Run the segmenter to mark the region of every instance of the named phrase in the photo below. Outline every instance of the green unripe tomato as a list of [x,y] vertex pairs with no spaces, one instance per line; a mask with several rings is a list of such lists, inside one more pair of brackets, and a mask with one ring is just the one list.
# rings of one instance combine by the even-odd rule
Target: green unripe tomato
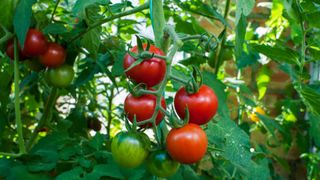
[[74,77],[74,71],[72,66],[68,65],[65,64],[57,68],[52,68],[47,70],[46,73],[46,78],[52,86],[60,88],[62,88],[66,87],[70,85]]
[[154,175],[162,178],[166,178],[171,176],[175,174],[179,168],[180,167],[180,163],[172,159],[166,151],[162,150],[158,150],[150,154],[147,160],[147,167],[148,171]]
[[111,145],[111,150],[114,161],[120,165],[120,166],[128,168],[133,168],[137,167],[143,163],[143,162],[147,157],[149,152],[148,152],[150,144],[150,140],[142,133],[134,132],[119,132],[113,139]]

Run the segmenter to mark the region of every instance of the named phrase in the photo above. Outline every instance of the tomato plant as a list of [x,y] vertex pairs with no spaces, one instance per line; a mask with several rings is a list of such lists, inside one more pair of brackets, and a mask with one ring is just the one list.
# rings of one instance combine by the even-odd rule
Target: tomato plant
[[45,52],[39,56],[40,61],[44,66],[49,67],[58,67],[62,65],[65,61],[66,57],[66,53],[64,48],[60,45],[56,43],[49,43],[47,48]]
[[146,162],[148,170],[150,173],[158,177],[165,178],[169,177],[175,174],[179,168],[180,166],[180,164],[171,158],[168,153],[164,150],[158,150],[156,151],[151,153],[148,157]]
[[195,163],[201,160],[207,151],[208,141],[206,134],[201,128],[201,127],[195,124],[188,124],[183,127],[171,130],[168,135],[166,141],[167,150],[171,157],[175,160],[181,163],[190,164]]
[[[166,62],[162,59],[154,57],[145,60],[128,71],[126,73],[127,77],[128,77],[137,83],[143,83],[150,87],[154,86],[160,83],[163,79],[165,75],[166,69]],[[123,63],[124,69],[127,69],[137,60],[128,54],[124,57],[124,61]],[[164,54],[161,49],[160,49],[153,45],[151,45],[149,51],[151,53],[153,53],[159,55],[164,55]],[[131,49],[131,52],[136,53],[138,52],[138,47],[136,46]],[[144,44],[143,47],[145,50],[148,44]]]
[[209,87],[205,85],[202,85],[197,92],[193,94],[189,94],[184,87],[178,90],[178,91],[175,96],[174,101],[174,106],[176,110],[178,115],[183,119],[185,118],[186,108],[188,108],[189,114],[190,115],[189,120],[190,123],[194,123],[200,125],[206,124],[207,122],[211,120],[216,113],[217,112],[218,104],[218,99],[215,94],[213,90]]
[[34,56],[38,56],[42,54],[47,50],[48,44],[46,37],[39,31],[35,29],[29,29],[27,33],[23,49],[23,53],[30,57]]
[[137,167],[137,166],[141,165],[146,158],[147,158],[149,145],[150,145],[149,139],[148,139],[143,135],[139,133],[135,132],[120,132],[114,137],[112,141],[111,148],[112,155],[115,161],[120,165],[124,167],[131,168]]
[[48,69],[46,72],[46,74],[49,84],[51,84],[56,87],[63,88],[61,87],[66,87],[70,85],[74,77],[74,71],[72,66],[68,65],[62,65],[61,67]]
[[[150,119],[152,116],[155,110],[156,102],[156,96],[148,94],[137,97],[131,94],[129,94],[126,98],[124,102],[124,110],[130,121],[133,122],[135,116],[137,122],[139,122]],[[156,117],[156,125],[158,125],[162,120],[164,116],[162,112],[159,110]],[[166,109],[166,103],[163,97],[161,100],[161,104],[162,108]],[[141,127],[151,127],[153,123],[149,123]]]

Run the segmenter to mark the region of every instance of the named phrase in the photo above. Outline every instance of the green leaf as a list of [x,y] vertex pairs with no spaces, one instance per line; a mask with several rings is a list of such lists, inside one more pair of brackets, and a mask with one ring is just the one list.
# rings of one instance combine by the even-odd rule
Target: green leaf
[[124,176],[121,174],[120,169],[116,164],[99,164],[94,166],[92,172],[86,174],[86,179],[101,179],[103,177],[111,177],[119,179],[124,179]]
[[31,180],[40,180],[38,179],[45,180],[50,179],[49,177],[43,174],[34,174],[27,171],[26,166],[21,165],[19,166],[11,167],[9,177],[8,175],[7,180],[20,180],[24,179]]
[[236,60],[239,61],[240,61],[240,58],[243,53],[243,44],[245,40],[246,28],[247,25],[245,16],[243,15],[241,15],[239,22],[236,28],[236,33],[235,48],[235,52]]
[[[12,30],[12,25],[14,12],[17,4],[18,2],[18,0],[1,0],[0,3],[0,10],[1,14],[0,19],[0,24],[4,26],[4,27],[10,31]],[[0,34],[1,36],[1,32]]]
[[250,44],[255,50],[265,55],[270,58],[270,59],[275,60],[280,63],[287,62],[285,63],[300,65],[298,53],[289,48],[277,46],[273,46],[257,44]]
[[42,149],[43,150],[39,150],[33,153],[32,156],[31,160],[27,162],[28,164],[27,166],[29,171],[35,172],[42,171],[48,171],[53,169],[56,165],[59,158],[58,155],[57,151],[52,150],[48,150]]
[[222,15],[221,15],[215,7],[212,7],[207,4],[206,4],[201,1],[185,1],[175,0],[176,5],[183,9],[183,10],[209,18],[213,19],[218,20],[224,24],[224,25],[229,26],[229,25]]
[[116,76],[120,76],[123,75],[124,71],[123,64],[124,60],[125,52],[118,52],[117,54],[116,52],[115,61],[115,62],[112,68],[112,75]]
[[250,165],[251,155],[249,149],[250,147],[249,136],[241,129],[231,120],[227,118],[223,117],[224,118],[219,118],[218,123],[214,124],[215,123],[208,123],[208,128],[206,131],[210,144],[212,144],[216,147],[225,150],[221,153],[221,157],[222,156],[233,164],[245,168]]
[[259,97],[258,99],[261,100],[264,96],[267,90],[267,87],[271,79],[270,78],[271,71],[265,66],[263,66],[258,73],[258,75],[256,79],[257,87],[258,87]]
[[102,134],[98,133],[96,133],[96,134],[89,143],[90,146],[94,148],[94,149],[98,151],[99,150],[102,148],[104,141],[105,143],[105,138]]
[[164,15],[163,9],[163,5],[162,1],[160,1],[154,0],[156,1],[152,1],[151,7],[152,6],[151,18],[153,30],[155,38],[155,45],[158,47],[164,48],[162,46],[163,31],[166,24],[166,21]]
[[308,86],[304,85],[301,89],[297,89],[304,103],[307,107],[307,108],[310,112],[315,114],[316,115],[320,115],[320,93],[313,89]]
[[102,27],[99,27],[92,29],[83,36],[81,40],[81,45],[85,48],[90,52],[90,54],[96,55],[98,52],[101,40],[100,38],[101,28]]
[[84,11],[87,6],[94,4],[108,4],[109,2],[109,0],[77,0],[74,6],[72,11],[74,15],[78,15],[80,12]]
[[248,16],[251,12],[255,4],[255,0],[237,0],[236,3],[236,22],[235,20],[236,26],[239,22],[241,17],[244,16]]
[[31,23],[32,9],[33,4],[37,1],[35,0],[20,0],[19,4],[17,6],[13,22],[15,31],[17,35],[19,41],[23,49],[26,35]]
[[56,23],[52,23],[54,24],[50,24],[48,25],[42,30],[44,34],[51,34],[53,35],[58,34],[62,34],[68,32],[68,31],[64,25],[62,24]]
[[76,167],[72,169],[69,171],[64,172],[57,176],[56,180],[76,180],[80,179],[81,174],[83,173],[83,169],[82,168],[78,166],[79,167]]
[[316,114],[311,113],[309,114],[310,124],[310,134],[317,147],[320,147],[320,135],[319,131],[320,127],[320,115],[316,115]]
[[230,114],[227,104],[226,105],[227,100],[227,96],[225,91],[226,87],[221,81],[217,80],[216,75],[210,72],[205,71],[204,73],[203,71],[203,83],[207,85],[213,89],[218,99],[218,104],[219,102],[218,109],[218,115],[223,117],[227,118],[231,115]]

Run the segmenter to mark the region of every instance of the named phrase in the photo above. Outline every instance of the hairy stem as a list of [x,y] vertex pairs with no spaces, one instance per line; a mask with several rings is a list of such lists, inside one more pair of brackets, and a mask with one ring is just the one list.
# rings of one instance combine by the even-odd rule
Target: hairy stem
[[26,153],[25,142],[24,143],[23,131],[23,127],[21,119],[20,104],[20,90],[19,83],[20,79],[19,74],[19,67],[18,45],[17,40],[15,37],[14,42],[14,93],[15,101],[14,99],[15,107],[15,115],[17,128],[18,140],[19,148],[19,152],[22,154]]

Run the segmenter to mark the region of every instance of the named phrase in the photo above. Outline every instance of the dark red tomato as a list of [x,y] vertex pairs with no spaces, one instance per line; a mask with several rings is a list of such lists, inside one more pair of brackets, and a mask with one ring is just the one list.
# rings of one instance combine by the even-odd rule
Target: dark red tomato
[[[143,83],[150,87],[154,86],[160,83],[164,78],[166,70],[166,64],[165,60],[153,57],[153,58],[145,60],[138,65],[126,72],[126,76],[131,79],[137,83]],[[124,69],[127,69],[137,60],[128,54],[127,53],[124,59]],[[164,55],[164,53],[158,48],[152,45],[151,44],[149,51],[149,52],[160,55]],[[136,53],[138,52],[138,47],[136,46],[131,49],[131,52]],[[146,48],[147,44],[144,44],[143,47]]]
[[47,50],[42,54],[39,57],[40,61],[44,66],[49,67],[58,67],[62,65],[65,61],[66,55],[65,49],[60,45],[56,43],[49,43],[48,46]]
[[195,124],[188,124],[183,127],[171,129],[168,135],[166,140],[167,150],[170,156],[175,160],[181,163],[190,164],[194,163],[202,159],[205,154],[207,150],[208,141],[207,138],[206,133],[202,130],[200,126]]
[[87,119],[87,126],[88,128],[93,130],[97,132],[100,131],[102,126],[100,121],[96,118],[92,117],[91,117]]
[[174,100],[174,106],[180,118],[185,118],[185,112],[187,106],[188,108],[190,117],[189,120],[190,123],[194,123],[200,125],[204,124],[211,120],[216,113],[218,106],[218,100],[213,90],[207,86],[206,85],[202,85],[197,93],[193,94],[188,94],[184,87],[180,89],[179,90],[176,94]]
[[[139,97],[135,97],[131,94],[129,94],[126,98],[124,104],[124,110],[130,121],[133,122],[135,114],[137,122],[143,121],[148,119],[151,118],[154,112],[156,104],[156,95],[146,94]],[[156,119],[156,124],[158,125],[162,120],[164,115],[159,109]],[[166,104],[164,98],[163,97],[161,101],[161,105],[165,110],[166,108]],[[152,127],[152,123],[148,123],[147,125],[140,126],[143,127]]]
[[[10,58],[10,59],[14,60],[14,42],[12,38],[11,40],[9,40],[7,44],[6,53]],[[22,52],[19,42],[18,45],[18,50],[19,60],[24,60],[28,57]]]
[[46,37],[39,31],[35,29],[29,29],[27,33],[23,49],[23,53],[30,57],[35,56],[39,56],[39,55],[44,53],[47,49],[48,43]]

